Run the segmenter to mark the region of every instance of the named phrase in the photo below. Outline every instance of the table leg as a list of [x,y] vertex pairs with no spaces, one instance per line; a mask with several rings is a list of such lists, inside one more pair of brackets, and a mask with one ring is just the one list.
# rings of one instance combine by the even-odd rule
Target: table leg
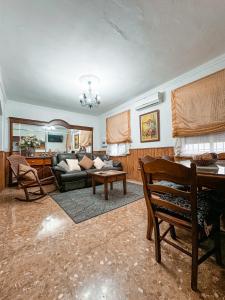
[[113,190],[113,182],[111,182],[110,185],[110,189]]
[[108,184],[107,179],[104,183],[104,188],[105,200],[108,200]]
[[123,186],[124,196],[127,192],[127,189],[126,176],[123,180]]
[[96,194],[96,189],[94,176],[92,176],[92,182],[93,194]]

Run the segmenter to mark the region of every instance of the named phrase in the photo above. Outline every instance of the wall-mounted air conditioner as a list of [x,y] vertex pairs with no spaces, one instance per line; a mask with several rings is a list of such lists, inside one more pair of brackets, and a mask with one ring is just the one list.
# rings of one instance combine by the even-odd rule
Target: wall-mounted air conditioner
[[157,93],[156,93],[150,96],[145,98],[144,100],[139,100],[140,104],[138,104],[135,108],[136,110],[140,110],[153,106],[157,105],[163,102],[163,93],[159,92]]

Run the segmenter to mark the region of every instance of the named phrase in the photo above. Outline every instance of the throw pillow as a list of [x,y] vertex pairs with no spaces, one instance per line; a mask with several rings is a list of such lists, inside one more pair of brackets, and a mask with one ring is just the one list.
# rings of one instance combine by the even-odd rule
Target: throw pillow
[[81,169],[78,162],[78,159],[66,159],[69,169],[69,171],[81,171]]
[[[27,165],[21,164],[19,164],[19,175],[23,175],[25,173],[30,170],[33,170],[37,176],[37,170]],[[28,172],[28,173],[24,175],[24,178],[31,181],[36,181],[36,178],[34,174],[32,173],[34,172]]]
[[113,167],[113,160],[104,160],[105,167]]
[[102,169],[105,165],[105,164],[98,156],[94,161],[93,159],[94,165],[94,167],[97,169]]
[[89,169],[92,168],[92,167],[94,163],[92,160],[85,155],[84,155],[82,159],[79,163],[79,165],[85,169]]
[[63,160],[61,161],[59,161],[61,162],[56,165],[61,168],[63,171],[68,172],[70,171],[68,164]]

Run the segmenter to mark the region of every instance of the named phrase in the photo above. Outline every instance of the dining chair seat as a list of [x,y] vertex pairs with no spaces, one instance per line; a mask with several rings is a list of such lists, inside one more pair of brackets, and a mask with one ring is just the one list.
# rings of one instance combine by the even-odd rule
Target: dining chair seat
[[162,181],[158,181],[157,184],[160,185],[175,188],[173,189],[183,190],[187,190],[187,187],[183,185],[174,183],[174,182],[167,181],[165,180],[160,180]]
[[[200,228],[205,230],[207,235],[209,234],[209,228],[213,228],[213,224],[215,224],[220,216],[222,212],[215,204],[219,199],[220,195],[217,191],[213,190],[204,190],[197,193],[197,218],[198,224]],[[163,194],[158,197],[164,200],[168,201],[181,207],[191,210],[191,204],[189,200],[184,198],[180,196],[177,197],[170,194]],[[178,217],[184,218],[184,220],[190,221],[191,217],[190,214],[183,212],[175,212],[167,208],[156,208],[160,211],[162,211]]]

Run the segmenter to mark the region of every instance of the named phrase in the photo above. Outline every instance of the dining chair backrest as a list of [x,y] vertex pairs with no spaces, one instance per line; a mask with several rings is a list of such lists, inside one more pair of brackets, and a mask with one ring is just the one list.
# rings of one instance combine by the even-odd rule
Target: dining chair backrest
[[[186,213],[190,214],[195,225],[197,224],[197,186],[196,165],[192,163],[190,168],[184,166],[164,159],[153,159],[149,160],[143,159],[139,159],[140,166],[146,203],[148,208],[153,212],[161,207],[162,208],[166,208],[175,212],[180,213]],[[160,198],[162,194],[171,195],[174,197],[181,197],[185,198],[189,200],[191,209],[182,207],[169,201]],[[158,181],[166,181],[181,185],[187,186],[190,188],[187,190],[181,190],[176,188],[176,187],[157,184]]]

